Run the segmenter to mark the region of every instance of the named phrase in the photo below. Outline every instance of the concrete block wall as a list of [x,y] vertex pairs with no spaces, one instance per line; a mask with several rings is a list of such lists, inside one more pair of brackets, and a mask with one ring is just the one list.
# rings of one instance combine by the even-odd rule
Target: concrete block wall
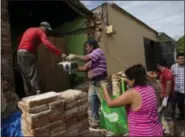
[[89,134],[89,130],[88,115],[87,111],[88,109],[87,97],[87,93],[79,90],[65,90],[67,91],[59,92],[60,93],[52,92],[44,93],[36,96],[32,96],[24,98],[18,104],[18,105],[22,112],[21,121],[21,128],[24,136],[81,136],[85,136]]
[[[7,0],[2,0],[1,3],[1,69],[2,67],[1,76],[1,85],[4,96],[6,98],[6,102],[3,102],[6,104],[7,102],[7,106],[5,110],[2,114],[2,117],[5,117],[11,114],[16,108],[17,101],[17,97],[15,93],[14,81],[14,77],[12,61],[12,53],[10,32],[10,28],[8,11],[7,7],[8,5]],[[2,105],[4,105],[3,103]]]

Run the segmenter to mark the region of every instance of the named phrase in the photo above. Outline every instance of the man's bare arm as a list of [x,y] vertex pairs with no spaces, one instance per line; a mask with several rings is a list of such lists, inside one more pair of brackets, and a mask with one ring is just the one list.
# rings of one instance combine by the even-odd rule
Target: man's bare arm
[[88,56],[79,55],[75,55],[75,58],[79,60],[87,62],[91,60],[90,59]]
[[84,66],[80,66],[76,69],[80,72],[84,72],[88,70],[88,69],[85,65]]
[[170,80],[166,82],[166,96],[169,97],[172,90],[172,80]]

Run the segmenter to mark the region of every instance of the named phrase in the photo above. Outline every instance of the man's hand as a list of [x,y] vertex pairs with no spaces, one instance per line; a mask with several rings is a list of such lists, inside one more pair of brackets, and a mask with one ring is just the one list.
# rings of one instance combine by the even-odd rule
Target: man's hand
[[66,54],[62,53],[61,56],[62,59],[64,59],[68,56]]
[[68,54],[70,55],[65,58],[70,61],[75,59],[75,54]]
[[167,107],[168,101],[168,97],[164,97],[163,102],[162,100],[162,105],[163,107]]

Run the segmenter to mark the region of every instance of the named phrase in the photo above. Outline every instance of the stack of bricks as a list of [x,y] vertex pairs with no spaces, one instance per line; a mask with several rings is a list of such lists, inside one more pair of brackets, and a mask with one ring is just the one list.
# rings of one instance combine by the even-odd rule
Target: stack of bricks
[[82,92],[78,90],[68,90],[66,91],[60,92],[58,93],[54,92],[50,92],[38,95],[36,95],[24,98],[18,104],[19,107],[22,111],[21,122],[21,126],[22,132],[24,136],[66,136],[87,135],[89,132],[88,128],[89,128],[88,122],[87,109],[87,93]]
[[60,93],[62,98],[63,100],[64,98],[64,114],[66,126],[66,136],[74,136],[78,135],[80,136],[87,135],[89,132],[88,113],[87,115],[88,104],[87,101],[88,101],[87,97],[87,93],[83,92],[82,92],[79,90],[68,90]]
[[61,135],[65,133],[64,113],[63,100],[60,99],[60,95],[57,93],[53,92],[49,92],[39,95],[32,96],[24,98],[23,98],[21,102],[18,103],[19,108],[22,110],[21,122],[21,126],[22,132],[24,136],[49,136],[47,135],[54,136]]

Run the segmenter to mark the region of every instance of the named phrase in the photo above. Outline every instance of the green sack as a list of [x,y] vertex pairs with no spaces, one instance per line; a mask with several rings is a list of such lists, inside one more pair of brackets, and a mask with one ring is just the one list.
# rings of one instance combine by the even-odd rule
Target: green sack
[[[101,101],[100,116],[100,127],[101,129],[105,129],[114,133],[114,135],[120,135],[128,133],[127,115],[125,108],[123,107],[110,108],[108,107],[106,102],[103,98],[103,96],[100,97],[102,97]],[[125,91],[124,86],[124,81],[122,80],[121,84],[122,92],[124,92]],[[119,97],[117,96],[113,96],[113,99]]]

